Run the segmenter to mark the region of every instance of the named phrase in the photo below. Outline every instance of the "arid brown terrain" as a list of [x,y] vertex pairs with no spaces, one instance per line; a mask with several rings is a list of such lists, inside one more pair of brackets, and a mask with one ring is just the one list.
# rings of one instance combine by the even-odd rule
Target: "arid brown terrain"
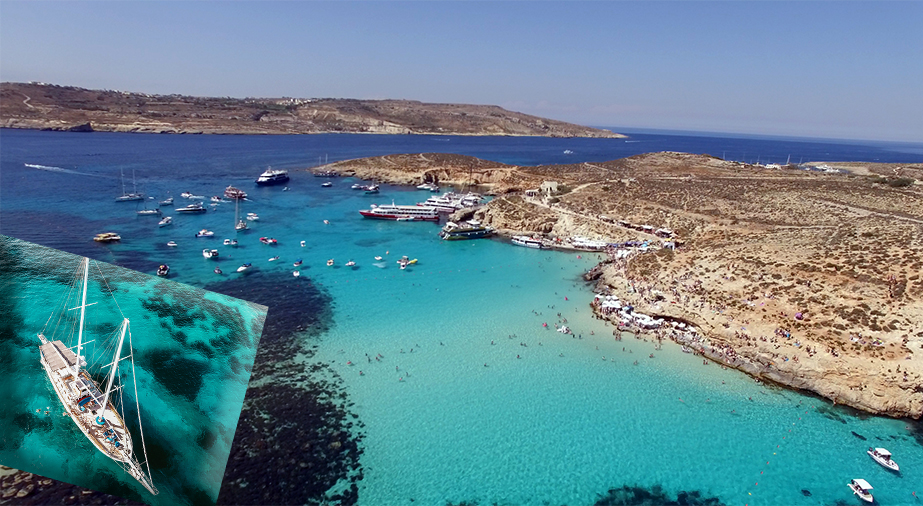
[[625,137],[612,132],[519,113],[488,105],[436,104],[405,100],[384,100],[261,98],[199,97],[122,92],[114,90],[96,90],[36,83],[1,83],[0,88],[0,127],[57,130],[166,133],[246,134],[374,133],[389,134],[491,135],[570,137]]
[[[829,164],[850,169],[850,174],[825,173],[791,168],[773,169],[684,153],[653,153],[602,163],[529,167],[518,167],[457,155],[427,153],[387,156],[342,162],[324,167],[360,177],[403,184],[434,180],[440,183],[476,184],[497,197],[475,215],[505,234],[531,233],[563,238],[580,235],[616,243],[631,240],[663,241],[652,234],[622,225],[618,221],[674,230],[679,245],[675,250],[664,248],[633,256],[626,262],[605,261],[597,270],[599,289],[616,295],[642,313],[675,318],[695,325],[706,339],[696,351],[762,379],[813,392],[828,399],[874,413],[919,418],[923,415],[923,184],[923,164]],[[558,182],[558,194],[548,198],[524,197],[524,190],[538,188],[545,180]]]

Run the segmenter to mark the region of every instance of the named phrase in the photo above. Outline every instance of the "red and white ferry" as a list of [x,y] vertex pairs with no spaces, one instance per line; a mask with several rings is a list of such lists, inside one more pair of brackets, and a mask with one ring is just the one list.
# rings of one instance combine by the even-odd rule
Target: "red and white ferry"
[[[435,207],[414,205],[402,205],[388,204],[379,206],[372,205],[371,209],[358,211],[361,215],[367,218],[392,220],[413,221],[439,221],[439,216]],[[406,218],[412,218],[412,220],[406,220]]]
[[224,192],[225,197],[229,199],[247,199],[247,194],[243,191],[239,189],[232,186],[228,186]]

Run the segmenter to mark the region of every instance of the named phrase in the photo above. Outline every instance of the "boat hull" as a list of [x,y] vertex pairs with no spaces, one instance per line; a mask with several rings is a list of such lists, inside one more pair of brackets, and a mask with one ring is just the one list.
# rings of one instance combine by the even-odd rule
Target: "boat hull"
[[[397,214],[375,213],[367,211],[358,211],[363,217],[372,219],[391,220],[396,221],[400,218],[405,218],[409,215]],[[409,216],[413,218],[413,221],[430,221],[437,222],[439,221],[439,217],[435,215],[424,215],[420,216],[414,215],[416,216]]]

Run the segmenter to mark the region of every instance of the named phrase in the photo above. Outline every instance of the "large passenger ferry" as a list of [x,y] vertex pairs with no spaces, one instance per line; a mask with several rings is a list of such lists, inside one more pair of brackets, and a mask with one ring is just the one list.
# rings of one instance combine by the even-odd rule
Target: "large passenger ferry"
[[358,211],[361,215],[367,218],[392,220],[403,221],[438,221],[439,219],[436,208],[430,206],[410,205],[399,205],[392,204],[378,206],[372,205],[371,209]]
[[286,170],[274,170],[269,168],[261,174],[255,182],[257,185],[264,186],[280,184],[287,182],[290,179]]

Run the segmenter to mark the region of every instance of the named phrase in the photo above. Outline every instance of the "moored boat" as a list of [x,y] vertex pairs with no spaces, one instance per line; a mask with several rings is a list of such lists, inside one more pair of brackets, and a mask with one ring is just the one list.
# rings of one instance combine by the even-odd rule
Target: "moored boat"
[[330,259],[326,262],[327,266],[333,266],[334,264],[334,259]]
[[176,212],[185,213],[204,213],[208,210],[203,206],[202,202],[195,202],[186,206],[174,209]]
[[541,239],[536,239],[526,236],[514,236],[512,239],[512,243],[516,245],[537,249],[546,249]]
[[870,491],[874,488],[864,479],[852,479],[848,486],[856,496],[857,494],[861,500],[871,503],[875,501]]
[[163,227],[172,224],[172,217],[168,216],[165,217],[159,221],[158,225],[159,227]]
[[194,236],[197,237],[213,237],[215,233],[206,229],[202,229]]
[[260,186],[265,186],[281,184],[286,182],[290,179],[286,170],[274,170],[270,167],[259,176],[255,182]]
[[164,206],[168,206],[173,205],[174,201],[174,197],[170,197],[167,199],[159,202],[159,205]]
[[204,258],[209,259],[217,259],[219,256],[219,252],[215,249],[210,249],[212,250],[205,248],[207,249],[203,249],[202,253]]
[[273,245],[273,246],[277,245],[277,240],[273,238],[262,237],[259,239],[261,243],[268,245]]
[[156,208],[154,209],[147,209],[139,210],[137,211],[137,215],[144,216],[158,216],[162,214],[162,210]]
[[293,264],[293,266],[297,266],[295,267],[302,265],[303,261],[301,258],[298,258]]
[[163,264],[158,267],[156,273],[158,276],[165,277],[169,274],[170,268],[167,264]]
[[107,232],[105,233],[101,233],[96,235],[93,240],[97,242],[105,242],[120,241],[121,237],[117,233],[111,232]]
[[419,185],[415,188],[425,190],[433,192],[438,192],[440,188],[439,187],[439,186],[434,183],[426,183]]
[[439,235],[444,240],[454,240],[475,239],[489,237],[494,234],[494,230],[490,227],[481,225],[478,221],[471,220],[463,224],[458,224],[454,222],[448,222],[443,228]]
[[245,271],[252,267],[252,263],[245,263],[238,267],[236,271],[236,272],[240,273]]
[[350,267],[354,267],[356,266],[356,262],[352,260],[349,260],[345,265],[345,266]]
[[223,272],[220,268],[221,267],[216,267],[214,270],[215,273],[220,275],[224,273]]
[[229,185],[224,192],[224,196],[229,199],[238,200],[247,198],[247,194],[244,191]]
[[328,182],[330,181],[323,183],[320,185],[323,187],[332,187],[332,182]]
[[[363,217],[375,219],[397,220],[401,218],[413,218],[413,221],[438,221],[439,217],[436,208],[429,206],[387,204],[379,206],[372,205],[370,209],[366,210],[360,210],[359,212]],[[400,220],[403,221],[412,221],[410,220]]]
[[172,241],[169,241],[165,244],[169,247],[177,247],[178,245],[176,242],[171,240]]
[[144,195],[137,192],[137,190],[133,170],[133,181],[134,191],[128,194],[125,190],[124,177],[124,173],[125,172],[121,171],[122,189],[123,195],[114,199],[118,202],[137,201],[144,200]]
[[279,260],[280,257],[279,256],[275,256],[268,259],[270,262]]
[[868,448],[867,454],[871,456],[871,458],[884,467],[897,472],[901,471],[898,465],[891,457],[891,453],[887,450],[883,448]]
[[365,194],[375,194],[379,193],[379,186],[377,185],[370,185],[365,187]]

